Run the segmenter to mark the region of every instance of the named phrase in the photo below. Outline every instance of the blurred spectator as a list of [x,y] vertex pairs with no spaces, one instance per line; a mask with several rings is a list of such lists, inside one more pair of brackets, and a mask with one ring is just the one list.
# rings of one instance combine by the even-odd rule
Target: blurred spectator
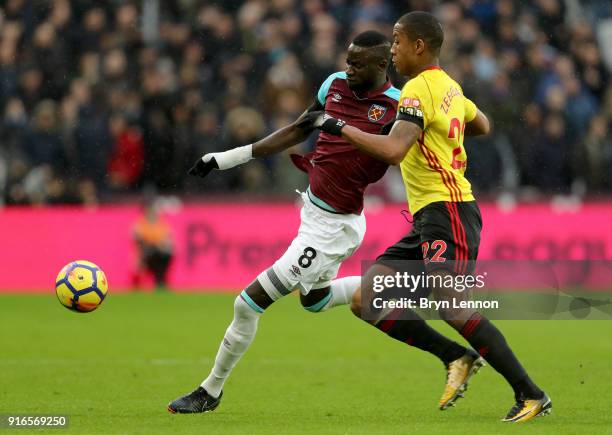
[[23,149],[27,160],[30,165],[34,167],[43,166],[48,166],[60,171],[67,166],[66,157],[66,148],[60,136],[58,129],[59,124],[58,119],[57,104],[51,100],[42,100],[34,109],[32,116],[32,121],[30,127],[23,136]]
[[133,230],[133,234],[137,249],[137,263],[133,278],[133,285],[137,288],[142,285],[144,274],[149,273],[153,275],[155,283],[157,289],[165,289],[167,281],[167,274],[173,255],[172,235],[169,226],[158,213],[157,207],[154,201],[150,200],[144,204],[143,214],[136,223]]
[[568,139],[565,135],[566,125],[564,118],[561,114],[550,114],[544,119],[543,126],[543,132],[539,139],[531,149],[527,172],[534,185],[549,193],[567,193],[570,183],[569,176],[569,159],[566,158],[570,153],[570,144]]
[[113,141],[113,148],[109,162],[107,171],[109,179],[109,183],[112,188],[119,190],[127,190],[136,186],[140,179],[142,173],[144,158],[144,148],[142,135],[139,129],[136,125],[130,125],[126,117],[120,114],[117,114],[110,118],[110,130]]
[[612,173],[612,139],[610,136],[609,122],[604,115],[598,115],[593,117],[589,126],[584,143],[584,148],[577,150],[576,168],[574,168],[578,174],[586,183],[588,190],[598,193],[601,193],[612,188],[612,179],[608,178],[604,175]]
[[[568,8],[564,0],[536,0],[528,3],[511,0],[428,1],[354,0],[258,0],[157,2],[159,13],[142,13],[142,2],[88,2],[77,0],[13,0],[0,3],[0,192],[6,203],[99,202],[147,186],[174,193],[205,190],[289,193],[286,185],[306,182],[283,155],[255,161],[230,174],[218,174],[203,184],[186,179],[186,169],[198,155],[255,140],[291,121],[311,103],[316,91],[329,74],[344,67],[346,42],[359,31],[375,29],[391,34],[393,22],[406,11],[423,9],[438,14],[445,28],[445,41],[441,61],[444,68],[462,84],[465,93],[493,118],[494,134],[478,141],[467,140],[474,186],[479,193],[494,193],[528,186],[544,192],[566,190],[582,181],[588,192],[612,192],[608,131],[612,113],[612,89],[605,47],[597,42],[599,20],[606,2],[576,1]],[[389,74],[399,87],[404,81],[390,70]],[[311,139],[301,147],[313,146]]]

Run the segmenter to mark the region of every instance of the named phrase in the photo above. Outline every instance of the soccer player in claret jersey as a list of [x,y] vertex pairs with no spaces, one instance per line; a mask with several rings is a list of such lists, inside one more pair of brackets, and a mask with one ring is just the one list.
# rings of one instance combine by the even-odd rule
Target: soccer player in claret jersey
[[[341,137],[321,131],[314,152],[302,157],[293,156],[294,163],[309,174],[309,187],[302,197],[304,202],[299,233],[283,256],[254,280],[236,299],[234,305],[234,317],[220,345],[212,371],[196,390],[168,404],[169,412],[188,413],[213,411],[220,402],[223,386],[231,371],[254,339],[260,315],[275,301],[296,289],[300,290],[302,307],[312,312],[321,312],[335,306],[349,304],[354,291],[359,287],[360,277],[334,279],[343,260],[352,255],[362,242],[365,231],[365,218],[363,214],[363,195],[367,185],[381,179],[389,165],[358,150]],[[324,110],[333,116],[342,118],[372,134],[380,134],[383,126],[395,119],[399,90],[393,87],[386,74],[390,55],[390,42],[380,32],[368,31],[355,37],[348,49],[346,71],[333,74],[321,85],[313,105],[292,124],[255,143],[219,153],[206,154],[196,162],[189,174],[205,177],[212,169],[226,170],[255,158],[275,153],[302,142],[314,129],[303,122],[308,112]],[[441,336],[439,346],[459,346]]]
[[[401,17],[395,25],[393,33],[392,60],[398,72],[409,78],[401,92],[396,121],[388,135],[372,135],[347,121],[335,119],[332,113],[310,112],[304,121],[328,133],[344,138],[361,150],[390,164],[400,165],[414,222],[411,232],[379,257],[376,263],[366,275],[389,273],[388,261],[423,259],[428,275],[441,276],[440,284],[447,277],[471,272],[478,253],[482,220],[468,181],[464,176],[467,158],[463,145],[463,134],[486,134],[489,129],[488,120],[463,93],[461,87],[440,68],[438,58],[443,39],[443,28],[433,15],[423,12],[411,12]],[[530,378],[510,348],[501,332],[486,318],[473,309],[440,310],[441,317],[461,334],[508,382],[514,390],[516,402],[502,421],[521,422],[549,413],[552,407],[551,400]],[[416,313],[410,312],[411,321],[395,322],[396,313],[392,312],[374,325],[389,335],[442,357],[439,349],[432,348],[429,338],[435,332]],[[461,385],[472,374],[479,357],[467,355],[461,360],[448,364],[450,384]],[[448,388],[439,404],[445,410],[459,395],[462,388]],[[447,300],[457,293],[438,284],[431,289],[437,299]],[[356,314],[360,314],[360,296],[368,292],[355,293],[352,308]]]

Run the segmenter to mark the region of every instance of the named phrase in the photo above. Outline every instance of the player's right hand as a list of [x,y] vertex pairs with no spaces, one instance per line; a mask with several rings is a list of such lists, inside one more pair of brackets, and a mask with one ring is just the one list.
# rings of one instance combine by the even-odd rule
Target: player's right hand
[[332,117],[328,115],[326,115],[324,111],[313,111],[305,114],[301,120],[297,124],[298,127],[308,131],[312,130],[313,128],[317,128],[327,133],[338,136],[341,136],[341,130],[346,124],[346,122]]
[[187,174],[204,178],[214,169],[220,169],[214,156],[209,155],[211,154],[206,154],[201,158],[197,160],[193,166],[189,170]]
[[297,121],[296,126],[301,129],[309,132],[320,127],[324,121],[325,111],[311,111],[303,114]]

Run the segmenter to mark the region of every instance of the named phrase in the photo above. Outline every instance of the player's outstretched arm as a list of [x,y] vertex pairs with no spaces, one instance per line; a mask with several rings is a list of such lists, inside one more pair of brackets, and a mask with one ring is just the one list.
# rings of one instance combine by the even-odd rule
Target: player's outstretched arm
[[412,145],[416,142],[422,131],[419,126],[409,121],[397,120],[394,124],[389,134],[385,136],[381,135],[366,133],[355,127],[348,125],[343,128],[341,132],[343,137],[353,144],[354,146],[378,159],[391,165],[399,165],[407,154]]
[[465,123],[465,136],[472,136],[485,135],[490,132],[490,124],[488,119],[484,113],[477,109],[476,117],[472,121]]
[[410,121],[396,120],[388,135],[380,135],[367,133],[355,127],[348,125],[343,121],[330,117],[325,116],[324,111],[308,113],[302,123],[302,125],[310,125],[330,134],[341,136],[347,140],[357,148],[390,165],[398,165],[402,161],[412,145],[416,142],[422,131],[418,125]]
[[301,123],[303,119],[309,112],[319,108],[316,103],[310,107],[293,123],[274,132],[257,142],[247,145],[231,149],[223,152],[211,153],[206,154],[196,161],[188,173],[192,175],[204,178],[214,169],[224,170],[229,169],[247,162],[251,159],[280,152],[305,140],[312,131],[314,127],[309,128]]
[[309,136],[314,128],[303,128],[302,121],[308,113],[319,108],[315,102],[295,121],[291,124],[274,132],[257,142],[253,143],[253,157],[258,157],[265,156],[277,153],[302,142]]

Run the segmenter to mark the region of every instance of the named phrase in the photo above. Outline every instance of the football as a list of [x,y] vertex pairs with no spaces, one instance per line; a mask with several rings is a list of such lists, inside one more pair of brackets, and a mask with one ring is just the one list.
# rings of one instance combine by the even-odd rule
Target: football
[[55,286],[57,296],[61,304],[71,310],[79,312],[90,312],[96,309],[104,300],[107,294],[108,284],[105,274],[97,265],[89,261],[79,260],[70,263],[63,267],[57,276]]

